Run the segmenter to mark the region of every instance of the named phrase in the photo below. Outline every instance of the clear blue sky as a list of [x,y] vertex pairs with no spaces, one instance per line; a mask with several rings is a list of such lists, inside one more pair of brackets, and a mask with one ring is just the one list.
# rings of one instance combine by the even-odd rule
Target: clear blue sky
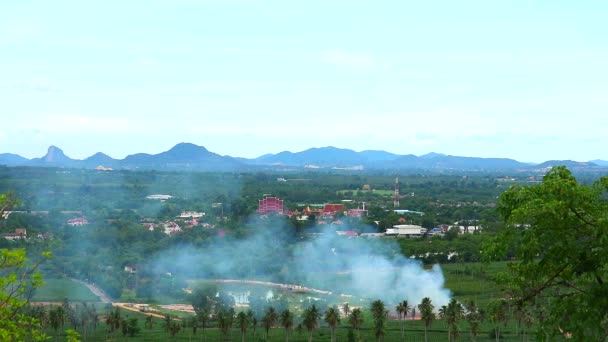
[[466,1],[259,1],[251,0],[47,1],[3,0],[0,6],[0,152],[17,153],[30,158],[44,155],[49,144],[59,146],[72,158],[83,158],[101,150],[118,159],[136,152],[159,153],[180,142],[193,142],[217,153],[245,157],[331,145],[356,150],[381,149],[400,154],[436,152],[479,157],[509,157],[523,161],[608,159],[608,1]]

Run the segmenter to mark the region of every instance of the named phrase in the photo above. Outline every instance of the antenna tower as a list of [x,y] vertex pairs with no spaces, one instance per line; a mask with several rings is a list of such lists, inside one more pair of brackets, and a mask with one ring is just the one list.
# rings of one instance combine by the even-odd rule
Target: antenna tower
[[395,180],[394,201],[394,208],[397,209],[399,208],[399,186],[398,177],[396,177]]

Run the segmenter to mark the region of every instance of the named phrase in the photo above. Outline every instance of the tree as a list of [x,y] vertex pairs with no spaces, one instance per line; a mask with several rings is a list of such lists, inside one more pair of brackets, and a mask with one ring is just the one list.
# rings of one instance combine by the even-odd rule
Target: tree
[[198,320],[196,316],[192,316],[188,321],[188,324],[192,330],[192,335],[196,335],[198,327]]
[[51,327],[55,330],[55,334],[57,331],[60,327],[62,328],[65,322],[65,314],[62,306],[51,306],[50,310],[49,311],[49,319]]
[[379,341],[383,340],[385,333],[386,318],[389,312],[385,308],[385,304],[380,300],[376,300],[371,303],[371,311],[374,321],[374,334],[378,342]]
[[428,297],[424,297],[421,302],[418,306],[420,316],[424,323],[425,333],[425,342],[428,342],[428,330],[432,322],[435,318],[434,307],[430,298]]
[[338,310],[334,307],[330,307],[325,311],[324,320],[328,325],[329,325],[331,333],[331,342],[335,342],[335,331],[336,327],[340,322],[340,315]]
[[290,309],[286,309],[280,313],[280,322],[281,326],[285,329],[285,332],[286,342],[290,341],[289,340],[290,335],[290,331],[293,327],[294,323],[294,318],[293,314],[288,310]]
[[238,327],[241,333],[241,341],[244,342],[245,340],[245,336],[249,323],[249,318],[247,314],[245,312],[241,311],[236,315],[237,323]]
[[173,338],[181,329],[181,325],[178,321],[174,319],[169,315],[165,315],[163,326],[166,332],[167,331]]
[[457,302],[453,297],[448,304],[441,307],[439,311],[439,317],[446,320],[448,327],[448,337],[450,342],[454,342],[458,335],[458,323],[464,316],[464,308],[461,303]]
[[195,309],[196,318],[201,325],[201,334],[204,341],[204,336],[206,325],[209,320],[209,315],[208,311],[205,310],[207,309],[200,309],[197,313]]
[[608,202],[605,197],[608,187],[608,177],[603,177],[589,185],[580,184],[566,167],[555,167],[545,175],[541,184],[530,186],[513,186],[500,197],[497,207],[498,212],[505,223],[505,228],[499,231],[494,241],[484,247],[484,255],[500,259],[508,257],[514,260],[509,265],[509,273],[503,278],[510,291],[508,297],[515,308],[524,307],[532,308],[531,313],[539,326],[551,335],[571,334],[572,340],[605,340],[608,330],[608,287],[606,283],[608,264],[608,255],[605,251],[608,240]]
[[253,332],[254,337],[256,333],[256,331],[258,321],[253,312],[250,308],[246,313],[248,321],[250,322]]
[[352,327],[352,328],[358,332],[363,323],[363,315],[360,309],[356,308],[351,311],[351,312],[348,318],[349,323]]
[[348,317],[350,314],[350,307],[348,302],[345,302],[342,307],[344,314],[345,317]]
[[266,336],[265,336],[268,340],[270,328],[275,325],[278,319],[278,316],[275,309],[272,307],[268,307],[266,310],[264,315],[262,319],[262,324],[264,327]]
[[496,341],[498,342],[500,338],[500,324],[504,322],[505,326],[508,319],[508,302],[503,299],[499,299],[501,300],[496,300],[490,303],[488,313],[490,319],[494,325],[494,329],[495,337]]
[[[28,260],[25,249],[0,249],[0,340],[5,341],[31,339],[41,339],[45,336],[40,332],[41,324],[36,318],[26,315],[24,309],[28,305],[34,290],[43,285],[42,276],[36,271],[43,261],[51,257],[50,252],[44,252],[39,260],[33,263]],[[17,203],[13,194],[0,194],[0,221],[5,218],[4,213]]]
[[227,310],[223,309],[218,312],[217,317],[218,326],[222,334],[224,340],[228,340],[228,334],[231,328],[232,328],[234,317],[234,309],[231,308]]
[[470,327],[471,339],[474,342],[476,341],[478,336],[479,332],[480,325],[483,319],[482,314],[477,306],[473,300],[471,300],[465,304],[466,313],[465,318],[468,322]]
[[314,304],[313,305],[305,309],[303,313],[303,323],[309,333],[309,336],[308,341],[311,342],[312,340],[312,335],[314,331],[318,326],[318,319],[320,318],[320,314],[318,310]]
[[[120,310],[117,306],[115,309],[109,311],[106,317],[106,324],[109,328],[111,333],[113,333],[120,328],[120,324],[122,320]],[[64,310],[62,306],[62,312],[65,312],[65,308]]]
[[403,340],[405,337],[405,320],[407,316],[411,309],[411,306],[409,305],[407,300],[404,300],[398,304],[395,309],[398,313],[399,317],[399,320],[401,320],[402,315],[404,320],[401,326],[402,338]]

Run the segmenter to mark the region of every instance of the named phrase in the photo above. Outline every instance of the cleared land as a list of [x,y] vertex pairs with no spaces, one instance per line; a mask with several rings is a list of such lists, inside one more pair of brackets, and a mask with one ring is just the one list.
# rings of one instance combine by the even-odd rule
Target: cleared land
[[80,283],[67,278],[49,278],[44,280],[44,285],[36,290],[32,299],[35,302],[60,302],[67,298],[71,302],[98,302],[101,300],[91,292],[91,290],[84,285]]

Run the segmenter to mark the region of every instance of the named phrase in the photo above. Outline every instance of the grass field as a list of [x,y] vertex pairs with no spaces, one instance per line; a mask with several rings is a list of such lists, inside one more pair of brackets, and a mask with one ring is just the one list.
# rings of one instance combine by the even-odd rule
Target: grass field
[[44,279],[44,285],[35,292],[32,301],[45,302],[61,302],[66,298],[72,302],[79,301],[94,302],[98,302],[99,298],[92,293],[86,286],[72,280],[64,278],[57,279],[57,278]]
[[[120,330],[110,334],[104,323],[100,323],[95,330],[89,330],[85,336],[81,333],[81,341],[222,341],[222,336],[219,330],[214,326],[207,328],[203,334],[200,327],[194,335],[190,327],[184,328],[173,337],[163,329],[163,320],[155,318],[153,326],[150,330],[144,326],[145,316],[139,313],[122,311],[122,317],[131,318],[137,318],[141,332],[135,337],[123,336]],[[386,328],[385,342],[402,341],[401,334],[401,324],[405,324],[405,341],[424,341],[424,324],[420,321],[389,321]],[[285,341],[285,330],[281,328],[271,329],[269,339],[265,340],[263,327],[257,326],[255,333],[250,328],[245,335],[245,341],[261,342],[259,341],[278,342]],[[429,341],[436,342],[448,341],[446,324],[442,321],[434,321],[429,331]],[[501,325],[501,341],[521,341],[523,336],[516,334],[517,326],[512,322],[505,327]],[[320,328],[313,332],[313,341],[324,342],[330,341],[330,329],[323,323]],[[360,333],[361,341],[376,341],[374,334],[368,316]],[[290,334],[290,341],[297,342],[306,342],[309,334],[306,330],[300,332],[295,328]],[[485,322],[478,337],[478,341],[491,341],[490,336],[493,326]],[[347,341],[349,327],[345,320],[336,332],[337,341]],[[461,335],[457,340],[462,341],[471,340],[466,322],[460,325]],[[241,341],[241,336],[236,324],[225,341]],[[47,334],[52,337],[51,341],[65,341],[64,333],[59,331],[56,336],[53,330],[47,329]],[[71,328],[66,324],[65,329]]]

